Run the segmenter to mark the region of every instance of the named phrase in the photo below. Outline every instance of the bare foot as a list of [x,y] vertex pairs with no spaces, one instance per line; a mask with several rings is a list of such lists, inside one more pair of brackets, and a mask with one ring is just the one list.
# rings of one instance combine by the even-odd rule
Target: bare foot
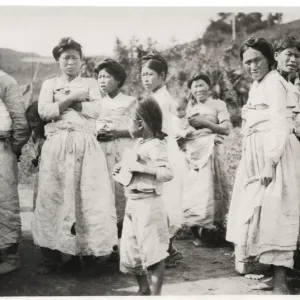
[[259,280],[260,280],[264,278],[264,275],[262,274],[247,274],[244,276],[246,279]]
[[268,278],[267,278],[263,280],[257,284],[250,287],[251,290],[258,290],[265,291],[269,291],[273,290],[273,286],[274,282],[272,277]]

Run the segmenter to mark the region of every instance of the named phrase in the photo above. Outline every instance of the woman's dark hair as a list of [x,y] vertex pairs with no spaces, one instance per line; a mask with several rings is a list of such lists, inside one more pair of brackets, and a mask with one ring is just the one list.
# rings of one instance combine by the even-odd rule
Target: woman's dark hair
[[94,69],[95,73],[99,74],[100,71],[104,69],[107,73],[114,77],[119,83],[118,87],[121,88],[124,84],[127,76],[126,75],[125,69],[117,62],[112,59],[108,58],[105,59],[97,64],[97,65]]
[[83,55],[82,52],[82,46],[77,42],[70,37],[64,37],[59,41],[58,45],[55,46],[52,51],[53,57],[54,57],[56,61],[58,61],[62,53],[70,49],[75,50],[79,53],[81,60]]
[[266,39],[262,38],[254,37],[250,37],[252,38],[247,39],[240,48],[240,59],[243,60],[243,55],[247,49],[252,48],[262,53],[268,61],[269,67],[273,66],[274,65],[276,61],[275,62],[274,54],[272,46]]
[[281,52],[289,48],[297,48],[297,49],[300,53],[300,43],[295,37],[291,36],[289,36],[281,39],[274,43],[273,50],[274,48],[274,52]]
[[166,79],[168,72],[168,65],[166,61],[160,54],[156,53],[148,53],[148,54],[142,57],[142,67],[147,66],[148,68],[153,70],[159,74],[163,73],[164,71],[164,79]]
[[42,120],[39,115],[38,110],[38,103],[37,101],[33,103],[26,109],[25,115],[28,122],[38,121],[38,125],[35,131],[36,134],[40,137],[45,139],[45,132],[44,128],[45,126],[48,122]]
[[129,107],[129,113],[137,120],[142,120],[155,137],[159,139],[164,139],[167,135],[162,130],[163,115],[159,105],[157,101],[150,95],[145,95],[147,96],[140,97],[134,101],[132,103]]
[[190,90],[191,88],[191,84],[192,86],[193,81],[199,80],[200,79],[207,83],[208,86],[211,87],[211,81],[209,77],[209,76],[204,73],[200,73],[202,72],[198,73],[195,73],[191,79],[189,79],[187,85]]

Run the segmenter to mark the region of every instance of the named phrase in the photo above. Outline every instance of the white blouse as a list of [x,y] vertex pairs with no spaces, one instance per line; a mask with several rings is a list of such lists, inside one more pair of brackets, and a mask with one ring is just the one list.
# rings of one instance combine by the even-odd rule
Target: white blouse
[[269,131],[264,137],[264,149],[265,156],[272,159],[276,163],[278,162],[283,152],[287,142],[287,138],[291,131],[291,127],[287,119],[288,115],[289,95],[289,91],[286,85],[286,81],[282,77],[277,71],[270,71],[261,82],[254,82],[249,92],[249,96],[247,104],[243,108],[243,130],[246,135],[253,130]]

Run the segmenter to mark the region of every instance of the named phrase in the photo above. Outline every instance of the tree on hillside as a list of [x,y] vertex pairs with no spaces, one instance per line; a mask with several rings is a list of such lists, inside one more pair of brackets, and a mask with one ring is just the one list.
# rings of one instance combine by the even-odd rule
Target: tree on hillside
[[148,37],[147,42],[146,50],[147,52],[151,52],[156,50],[157,41],[153,39],[150,37]]
[[270,28],[275,25],[277,24],[281,24],[282,22],[282,18],[283,14],[281,13],[275,13],[274,15],[271,13],[270,12],[267,19],[268,25],[269,29]]
[[[273,26],[281,23],[283,14],[281,13],[269,14],[266,20],[263,19],[263,15],[259,12],[245,13],[241,12],[235,15],[235,23],[236,33],[240,33],[244,32],[250,34],[262,29],[270,28]],[[204,43],[215,44],[218,46],[224,41],[228,39],[228,34],[232,33],[232,13],[219,13],[217,20],[211,20],[209,25],[206,30],[203,36]]]
[[[140,95],[143,89],[141,85],[139,63],[140,65],[140,59],[147,51],[143,50],[143,45],[141,45],[139,39],[133,36],[126,47],[118,37],[116,40],[116,44],[114,50],[114,56],[115,60],[121,64],[125,69],[127,75],[127,79],[123,88],[123,89],[127,94],[135,96]],[[155,48],[155,44],[156,42],[149,38],[148,40],[147,49],[150,47]]]

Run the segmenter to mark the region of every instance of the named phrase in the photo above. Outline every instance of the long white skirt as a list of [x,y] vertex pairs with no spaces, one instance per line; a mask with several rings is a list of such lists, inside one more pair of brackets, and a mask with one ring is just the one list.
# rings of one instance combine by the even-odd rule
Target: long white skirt
[[[113,245],[117,244],[117,224],[116,211],[105,156],[96,138],[92,133],[79,131],[59,131],[46,140],[42,149],[39,177],[39,185],[32,225],[34,242],[39,246],[57,250],[67,254],[76,255],[90,255],[101,256],[111,253]],[[76,235],[72,235],[71,230],[75,225]]]
[[169,228],[170,236],[173,237],[178,229],[180,229],[183,221],[182,209],[183,189],[183,179],[184,161],[184,157],[183,153],[179,149],[176,140],[172,137],[168,137],[168,157],[172,165],[174,172],[174,178],[170,182],[164,183],[163,194],[163,199],[166,209],[168,215],[169,223]]

